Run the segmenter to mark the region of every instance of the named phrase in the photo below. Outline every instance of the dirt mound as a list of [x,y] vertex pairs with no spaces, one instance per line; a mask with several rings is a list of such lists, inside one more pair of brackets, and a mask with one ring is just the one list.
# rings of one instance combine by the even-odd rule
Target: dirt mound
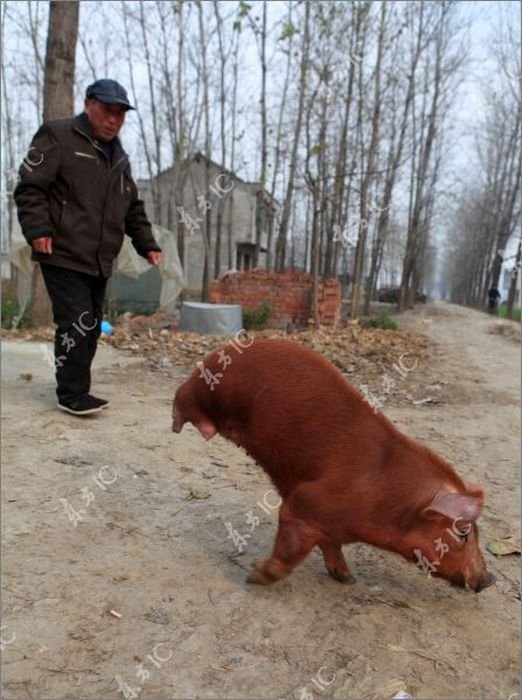
[[[300,343],[321,353],[345,374],[351,376],[356,383],[380,381],[383,376],[394,369],[401,374],[401,362],[410,367],[423,365],[433,344],[426,336],[404,331],[396,331],[367,328],[356,322],[349,322],[345,327],[336,330],[326,329],[287,332],[275,330],[249,331],[248,338],[286,338]],[[126,315],[114,326],[112,335],[102,335],[101,344],[106,343],[127,354],[145,359],[152,369],[167,372],[176,367],[181,367],[189,371],[195,367],[196,363],[213,350],[226,344],[231,338],[201,335],[197,333],[177,331],[171,319],[160,313],[149,316],[134,316]],[[53,328],[43,328],[36,331],[28,330],[6,331],[3,338],[26,340],[36,342],[53,341]]]
[[[347,374],[362,373],[366,376],[381,374],[402,357],[408,356],[408,363],[421,362],[431,344],[427,337],[403,331],[388,331],[364,328],[355,324],[340,330],[311,330],[289,333],[271,330],[248,332],[250,338],[285,338],[298,342],[323,354],[336,366]],[[117,349],[147,358],[155,368],[168,368],[174,365],[194,366],[197,361],[216,348],[227,343],[227,338],[212,336],[204,336],[194,333],[171,331],[164,328],[156,332],[152,328],[130,331],[117,326],[113,335],[106,340]]]
[[493,325],[488,329],[488,333],[495,335],[500,335],[505,337],[515,342],[519,343],[521,339],[521,329],[519,325],[514,322],[510,321],[501,321],[499,320]]

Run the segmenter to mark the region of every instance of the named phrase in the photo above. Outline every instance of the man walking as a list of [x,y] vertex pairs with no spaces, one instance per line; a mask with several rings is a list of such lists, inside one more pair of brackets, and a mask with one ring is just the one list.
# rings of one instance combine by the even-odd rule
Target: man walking
[[78,416],[90,415],[108,407],[109,401],[90,395],[91,375],[90,368],[95,354],[101,326],[105,288],[112,271],[112,265],[122,246],[124,233],[129,235],[136,250],[153,265],[159,265],[162,252],[155,240],[135,183],[132,177],[128,158],[118,138],[127,111],[133,109],[124,88],[114,80],[100,79],[87,88],[83,113],[74,118],[46,122],[38,131],[21,166],[19,179],[14,195],[23,234],[32,248],[32,259],[39,262],[52,305],[55,325],[55,359],[58,408]]

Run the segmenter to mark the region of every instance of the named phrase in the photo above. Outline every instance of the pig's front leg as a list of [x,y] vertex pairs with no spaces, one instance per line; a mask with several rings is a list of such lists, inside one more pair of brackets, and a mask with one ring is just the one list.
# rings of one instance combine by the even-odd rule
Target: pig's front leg
[[319,547],[323,555],[324,562],[329,575],[334,579],[342,583],[355,583],[356,579],[351,573],[349,569],[341,549],[340,545],[330,541],[324,541],[319,543]]
[[247,582],[263,585],[268,585],[289,575],[297,565],[301,563],[315,546],[319,543],[323,536],[319,530],[293,515],[288,505],[283,502],[279,514],[279,524],[274,546],[271,557],[257,562],[247,578]]

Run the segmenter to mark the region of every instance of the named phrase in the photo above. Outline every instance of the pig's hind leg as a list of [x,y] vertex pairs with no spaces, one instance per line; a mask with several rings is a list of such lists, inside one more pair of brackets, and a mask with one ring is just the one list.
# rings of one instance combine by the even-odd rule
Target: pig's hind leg
[[351,573],[347,564],[340,545],[331,541],[323,541],[319,543],[319,547],[323,555],[324,562],[329,575],[334,579],[342,583],[355,583],[356,579]]
[[289,575],[297,565],[301,563],[324,536],[319,529],[315,528],[302,519],[295,516],[287,503],[283,502],[279,514],[279,525],[271,557],[257,562],[247,578],[247,582],[264,585],[268,585]]

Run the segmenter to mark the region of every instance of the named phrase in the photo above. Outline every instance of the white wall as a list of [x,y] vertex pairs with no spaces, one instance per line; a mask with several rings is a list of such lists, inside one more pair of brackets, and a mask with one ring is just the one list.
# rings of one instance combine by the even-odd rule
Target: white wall
[[[199,162],[193,161],[186,177],[182,193],[183,211],[179,211],[175,201],[176,171],[173,167],[159,176],[161,208],[158,224],[172,230],[177,239],[180,221],[185,217],[185,252],[184,271],[189,290],[197,290],[201,289],[204,260],[204,248],[203,237],[206,203],[210,204],[212,235],[213,243],[210,262],[210,275],[213,279],[215,259],[215,249],[214,244],[216,237],[218,213],[221,212],[220,276],[230,269],[234,269],[236,264],[236,243],[255,243],[256,234],[255,224],[258,184],[245,183],[229,174],[223,175],[219,167],[211,163],[209,169],[209,188],[206,187],[206,161],[200,158]],[[147,212],[150,219],[154,217],[149,183],[140,182],[140,195],[144,199]],[[268,232],[264,232],[261,239],[261,247],[266,249]],[[259,262],[260,266],[264,264],[265,257],[262,253]]]

